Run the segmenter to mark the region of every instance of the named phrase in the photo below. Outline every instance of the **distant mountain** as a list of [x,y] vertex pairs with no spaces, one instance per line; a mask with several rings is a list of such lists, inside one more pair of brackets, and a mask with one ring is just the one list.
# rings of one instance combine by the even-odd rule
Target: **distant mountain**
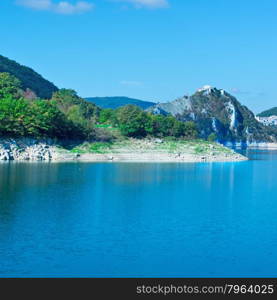
[[145,110],[146,109],[156,104],[156,103],[126,97],[122,97],[120,96],[118,97],[91,97],[85,98],[87,101],[92,102],[98,106],[102,108],[109,108],[114,109],[130,104],[136,105]]
[[52,83],[45,79],[40,75],[30,68],[22,65],[16,62],[5,57],[0,55],[0,72],[5,72],[9,73],[13,75],[20,80],[22,84],[22,88],[30,94],[30,90],[34,92],[39,98],[43,98],[47,99],[51,98],[52,94],[59,89]]
[[168,103],[160,103],[147,109],[149,111],[155,114],[169,114],[175,116],[178,120],[185,121],[195,121],[198,127],[201,137],[207,138],[211,133],[215,133],[219,142],[240,142],[244,143],[259,142],[266,142],[275,141],[277,136],[277,132],[261,124],[255,119],[255,115],[245,106],[241,105],[237,99],[222,89],[218,89],[210,86],[204,86],[191,96],[185,96],[183,97]]
[[275,108],[272,108],[268,110],[264,111],[257,115],[257,116],[262,117],[264,117],[277,116],[277,107],[273,107]]

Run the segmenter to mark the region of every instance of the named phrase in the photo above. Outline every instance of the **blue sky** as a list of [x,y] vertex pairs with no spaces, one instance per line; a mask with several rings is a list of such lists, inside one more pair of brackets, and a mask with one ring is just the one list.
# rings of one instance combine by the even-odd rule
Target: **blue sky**
[[277,0],[271,0],[100,0],[73,1],[48,0],[0,0],[0,54],[8,57],[31,67],[60,87],[73,88],[82,96],[107,96],[124,95],[141,99],[164,102],[186,94],[191,94],[198,88],[207,84],[226,89],[233,94],[244,104],[256,112],[277,105]]

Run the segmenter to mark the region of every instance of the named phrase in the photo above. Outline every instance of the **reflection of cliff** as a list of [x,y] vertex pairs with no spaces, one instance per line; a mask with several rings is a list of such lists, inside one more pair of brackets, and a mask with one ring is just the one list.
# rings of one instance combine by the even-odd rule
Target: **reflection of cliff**
[[[226,275],[226,267],[235,274],[239,269],[244,271],[247,266],[250,275],[256,276],[260,269],[256,271],[256,261],[267,258],[267,265],[261,267],[264,275],[268,270],[268,266],[274,266],[269,270],[272,275],[276,267],[276,260],[271,248],[275,246],[276,226],[276,187],[275,180],[276,160],[268,161],[249,161],[244,163],[156,164],[79,163],[62,163],[56,164],[38,163],[10,163],[0,164],[0,276],[10,274],[61,276],[65,274],[75,276],[131,276],[147,275],[152,276],[161,276],[166,268],[167,276],[183,276],[185,270],[194,277],[200,274]],[[249,249],[257,246],[258,254],[249,258]],[[241,265],[241,261],[245,261],[246,265]]]

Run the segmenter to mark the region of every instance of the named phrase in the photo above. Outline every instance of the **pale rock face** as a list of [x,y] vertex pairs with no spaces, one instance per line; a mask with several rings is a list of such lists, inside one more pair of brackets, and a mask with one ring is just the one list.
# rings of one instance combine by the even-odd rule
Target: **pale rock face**
[[190,100],[188,96],[184,96],[175,100],[172,102],[165,103],[161,103],[156,106],[149,109],[147,110],[150,111],[154,114],[161,114],[166,115],[171,114],[174,116],[175,116],[184,112],[184,110],[190,110],[191,108],[191,104]]
[[196,119],[195,114],[196,113],[192,112],[190,114],[191,119],[194,120]]
[[217,134],[218,130],[216,124],[216,120],[213,116],[212,121],[212,127],[215,133],[216,132]]
[[247,138],[247,142],[246,140],[247,144],[249,144],[251,143],[252,134],[249,132],[249,128],[247,125],[245,132]]
[[221,89],[220,92],[222,96],[225,96],[225,90]]
[[11,160],[22,161],[26,160],[35,161],[49,161],[55,156],[56,148],[55,146],[50,145],[45,142],[39,142],[33,139],[23,138],[21,139],[0,139],[0,161],[7,160],[5,161]]
[[212,86],[208,85],[204,85],[203,87],[198,89],[197,92],[206,92],[210,93],[213,88]]
[[10,160],[10,156],[9,152],[5,151],[5,149],[1,149],[0,147],[0,160],[6,161]]
[[19,161],[47,161],[72,161],[78,159],[78,154],[71,153],[71,152],[62,148],[58,145],[54,143],[52,139],[38,140],[30,138],[19,138],[15,139],[9,138],[0,138],[0,161],[12,161],[10,160]]
[[230,128],[231,130],[236,128],[236,110],[232,102],[228,102],[228,105],[227,103],[226,107],[230,115]]
[[159,115],[159,114],[163,115],[167,115],[169,113],[164,112],[160,107],[155,107],[152,111],[153,114],[155,115]]
[[[255,141],[260,142],[275,142],[277,139],[276,135],[270,134],[267,131],[255,118],[254,114],[247,107],[242,105],[236,98],[223,89],[218,89],[209,85],[205,85],[192,95],[182,97],[170,102],[157,104],[149,108],[148,111],[165,115],[172,115],[176,117],[181,121],[194,121],[198,127],[200,137],[207,138],[211,132],[216,133],[219,141],[226,142],[227,140],[245,143],[247,141],[251,142]],[[245,124],[250,124],[247,130]]]

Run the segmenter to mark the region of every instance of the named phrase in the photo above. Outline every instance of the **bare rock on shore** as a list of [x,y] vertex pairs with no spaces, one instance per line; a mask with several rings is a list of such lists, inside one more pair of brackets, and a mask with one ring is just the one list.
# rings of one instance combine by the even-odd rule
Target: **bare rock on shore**
[[[45,161],[58,160],[62,159],[62,156],[67,154],[60,150],[51,140],[41,140],[41,141],[29,138],[13,139],[0,139],[0,161],[13,161],[11,160],[20,161]],[[69,158],[73,159],[73,154],[70,155],[64,158],[70,159]]]
[[70,151],[56,144],[51,140],[39,140],[28,138],[13,139],[3,138],[0,141],[0,161],[54,161],[58,162],[67,161],[107,162],[195,162],[238,161],[248,160],[247,158],[227,148],[215,143],[213,144],[203,141],[167,141],[157,142],[156,140],[140,139],[130,139],[113,143],[112,145],[106,145],[107,147],[100,148],[93,152],[91,151],[91,147],[94,143],[86,143],[82,144],[77,148]]

